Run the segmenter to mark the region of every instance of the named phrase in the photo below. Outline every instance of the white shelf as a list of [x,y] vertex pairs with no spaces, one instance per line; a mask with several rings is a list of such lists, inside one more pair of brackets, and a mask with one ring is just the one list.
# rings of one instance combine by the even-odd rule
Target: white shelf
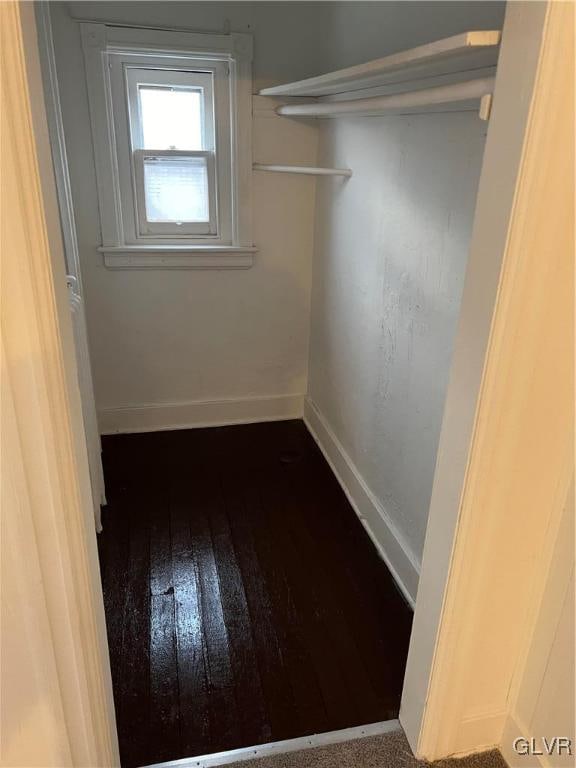
[[278,107],[276,111],[279,115],[304,118],[335,118],[349,115],[364,116],[460,111],[479,111],[481,119],[489,119],[489,106],[484,99],[490,99],[494,88],[494,77],[486,77],[452,84],[396,94],[358,99],[332,101],[322,100],[311,103],[299,104],[288,104]]
[[315,77],[261,90],[260,95],[277,97],[332,96],[343,93],[347,94],[362,89],[388,87],[396,91],[415,89],[409,84],[418,81],[421,89],[423,80],[460,74],[469,79],[490,73],[496,66],[501,35],[500,31],[470,31],[355,66],[331,72]]
[[352,169],[345,169],[305,166],[276,165],[270,164],[263,164],[255,163],[252,170],[259,171],[281,173],[286,173],[319,176],[333,176],[352,177]]

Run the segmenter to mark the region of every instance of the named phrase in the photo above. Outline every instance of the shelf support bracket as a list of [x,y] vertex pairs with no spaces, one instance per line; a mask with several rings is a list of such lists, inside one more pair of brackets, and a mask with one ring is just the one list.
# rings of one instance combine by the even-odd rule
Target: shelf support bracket
[[490,117],[491,110],[493,97],[493,93],[486,93],[481,97],[479,109],[479,115],[480,119],[484,121],[488,121]]

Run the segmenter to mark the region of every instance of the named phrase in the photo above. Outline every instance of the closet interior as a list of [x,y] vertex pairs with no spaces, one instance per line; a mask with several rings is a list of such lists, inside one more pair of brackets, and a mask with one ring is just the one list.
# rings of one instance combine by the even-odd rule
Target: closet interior
[[61,206],[72,212],[67,257],[76,327],[93,486],[98,503],[95,513],[122,766],[129,768],[209,755],[354,728],[374,734],[398,718],[441,425],[484,148],[490,122],[504,10],[500,2],[50,2],[37,10],[51,110],[51,132]]

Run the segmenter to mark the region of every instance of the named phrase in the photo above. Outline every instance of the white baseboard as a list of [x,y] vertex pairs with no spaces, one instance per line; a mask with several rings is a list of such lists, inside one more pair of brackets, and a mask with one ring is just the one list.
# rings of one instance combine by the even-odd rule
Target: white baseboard
[[505,711],[494,711],[484,712],[466,717],[460,723],[454,742],[453,757],[460,757],[498,748],[507,716]]
[[415,603],[421,565],[405,541],[381,503],[370,490],[360,473],[331,429],[324,417],[310,399],[306,398],[304,402],[304,421],[332,469],[348,499],[388,567],[402,592],[413,608]]
[[299,394],[206,401],[195,401],[179,403],[144,404],[100,409],[98,413],[100,434],[131,433],[241,424],[302,418],[304,396]]

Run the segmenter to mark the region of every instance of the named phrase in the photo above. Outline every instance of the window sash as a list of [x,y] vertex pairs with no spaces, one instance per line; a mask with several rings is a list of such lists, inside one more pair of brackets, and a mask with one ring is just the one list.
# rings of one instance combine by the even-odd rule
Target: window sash
[[214,71],[185,71],[159,65],[129,65],[125,69],[126,87],[128,103],[131,140],[132,150],[144,149],[142,117],[139,98],[139,87],[145,85],[155,86],[163,88],[176,88],[200,90],[202,94],[202,143],[201,150],[215,150],[214,111]]
[[[133,152],[135,179],[135,196],[138,231],[139,236],[143,238],[160,235],[175,237],[184,237],[192,235],[217,235],[218,227],[215,161],[215,153],[211,151],[194,151],[162,150],[158,151],[138,149]],[[154,222],[148,221],[146,213],[145,184],[145,176],[144,165],[147,158],[178,157],[186,158],[201,157],[206,159],[208,182],[208,198],[209,220],[205,222]]]

